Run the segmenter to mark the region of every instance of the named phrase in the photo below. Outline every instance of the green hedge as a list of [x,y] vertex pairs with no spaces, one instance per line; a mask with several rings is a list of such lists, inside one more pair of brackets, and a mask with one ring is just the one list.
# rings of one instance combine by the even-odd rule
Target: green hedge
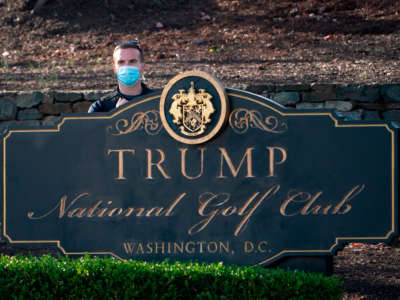
[[240,267],[228,265],[174,262],[150,263],[135,261],[121,261],[111,258],[93,258],[86,256],[79,259],[72,259],[65,257],[53,258],[49,256],[37,257],[16,257],[0,256],[0,293],[1,299],[191,299],[337,299],[341,298],[343,293],[341,281],[334,277],[326,277],[321,274],[277,269],[266,269],[259,267]]

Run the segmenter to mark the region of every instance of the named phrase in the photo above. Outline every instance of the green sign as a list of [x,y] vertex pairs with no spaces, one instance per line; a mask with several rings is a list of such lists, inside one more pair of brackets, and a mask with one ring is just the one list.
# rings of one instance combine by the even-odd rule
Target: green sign
[[2,136],[2,158],[3,236],[9,243],[18,245],[55,244],[65,255],[110,255],[120,259],[171,260],[194,260],[249,265],[275,265],[293,258],[306,260],[330,257],[348,241],[375,242],[388,241],[398,233],[397,126],[386,122],[344,121],[332,110],[301,110],[287,109],[266,98],[239,90],[224,88],[213,76],[200,72],[188,72],[177,76],[159,93],[152,94],[109,113],[64,116],[57,126],[32,128],[14,127]]

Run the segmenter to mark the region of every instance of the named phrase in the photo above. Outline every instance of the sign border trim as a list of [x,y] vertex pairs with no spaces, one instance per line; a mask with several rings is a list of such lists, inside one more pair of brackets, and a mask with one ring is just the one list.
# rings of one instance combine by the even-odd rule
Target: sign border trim
[[[329,110],[325,112],[314,112],[311,110],[301,112],[285,112],[281,111],[277,108],[273,107],[275,103],[266,103],[261,100],[271,101],[270,99],[254,94],[247,92],[243,92],[248,95],[237,94],[237,90],[229,89],[228,96],[236,97],[253,102],[266,107],[284,116],[329,116],[334,122],[334,127],[385,127],[389,132],[391,136],[391,178],[392,188],[391,186],[392,198],[391,204],[392,210],[392,228],[385,236],[373,237],[335,237],[334,243],[330,248],[323,250],[283,250],[271,257],[254,265],[263,265],[269,262],[273,262],[279,259],[285,254],[299,254],[318,255],[331,254],[335,249],[339,245],[347,240],[381,240],[388,239],[394,233],[396,233],[396,219],[395,212],[397,208],[395,202],[395,198],[397,190],[395,184],[396,178],[394,162],[397,155],[395,144],[397,134],[394,129],[390,128],[389,124],[384,122],[360,123],[358,124],[353,121],[349,124],[343,123],[335,115],[333,110]],[[60,132],[62,126],[67,120],[88,119],[111,119],[130,108],[155,99],[160,97],[159,93],[153,95],[126,106],[122,109],[116,111],[109,115],[103,115],[89,116],[85,115],[77,116],[71,116],[65,115],[54,129],[12,129],[2,138],[3,142],[3,232],[3,236],[7,238],[11,244],[35,243],[38,244],[56,244],[63,254],[68,255],[83,255],[87,254],[96,255],[110,255],[122,260],[126,260],[111,252],[67,252],[61,245],[61,240],[13,240],[6,232],[6,142],[12,133],[47,132]],[[278,104],[277,107],[287,110],[285,107]],[[253,96],[254,98],[248,97]]]

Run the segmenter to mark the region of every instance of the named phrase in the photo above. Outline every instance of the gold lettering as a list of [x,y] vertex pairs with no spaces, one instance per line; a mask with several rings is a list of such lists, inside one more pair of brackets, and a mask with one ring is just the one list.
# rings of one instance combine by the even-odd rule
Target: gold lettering
[[65,214],[72,206],[72,205],[80,199],[84,197],[89,195],[89,193],[81,193],[76,197],[66,206],[67,197],[66,195],[62,196],[59,202],[56,206],[46,213],[38,217],[34,217],[34,212],[28,212],[27,215],[29,219],[35,220],[39,220],[45,218],[54,212],[59,208],[59,216],[57,216],[61,219]]
[[323,211],[323,214],[326,215],[327,215],[329,211],[332,206],[333,205],[329,205],[325,207]]
[[[315,201],[324,193],[321,191],[317,192],[313,197],[310,193],[304,192],[289,192],[288,197],[282,204],[280,208],[280,213],[284,216],[295,216],[299,214],[305,216],[311,214],[316,215],[341,214],[345,214],[349,212],[352,206],[348,203],[365,189],[365,184],[361,184],[353,187],[349,192],[347,192],[340,202],[335,206],[331,212],[330,211],[332,208],[332,204],[329,204],[324,207],[321,205],[314,205]],[[297,209],[288,212],[288,207],[292,202],[292,204],[299,203],[305,203],[301,210]]]
[[219,243],[220,253],[222,253],[221,249],[222,251],[222,249],[227,253],[229,253],[230,249],[229,241],[224,242],[227,244],[224,244],[224,243],[220,241]]
[[70,210],[68,213],[68,217],[71,218],[75,216],[79,218],[82,218],[84,215],[86,211],[86,208],[77,208]]
[[[110,210],[107,215],[110,217],[118,216],[122,214],[123,210],[122,208],[114,208]],[[116,212],[117,212],[115,216],[114,213]]]
[[153,253],[153,246],[152,248],[153,243],[152,242],[148,242],[146,245],[146,249],[147,249],[146,253],[149,254]]
[[229,216],[236,213],[237,209],[235,206],[230,206],[226,207],[226,208],[222,210],[221,214],[224,216]]
[[311,210],[311,213],[315,215],[321,214],[319,213],[321,208],[321,206],[319,205],[314,206]]
[[139,254],[140,251],[140,254],[144,254],[144,249],[142,243],[138,243],[137,250],[136,249],[136,254]]
[[[59,218],[62,218],[64,216],[66,209],[65,210],[65,205],[67,198],[67,197],[65,194],[60,200],[59,206],[60,206],[59,214]],[[72,205],[72,203],[68,206],[68,207]]]
[[255,192],[249,199],[240,209],[238,212],[238,215],[242,216],[244,213],[244,212],[247,208],[252,202],[259,194],[259,192]]
[[218,246],[216,242],[211,242],[207,243],[207,251],[210,253],[216,253],[218,250]]
[[62,218],[67,211],[71,208],[73,204],[83,197],[89,195],[89,193],[82,193],[80,194],[72,200],[71,200],[70,204],[66,207],[65,205],[66,205],[67,196],[66,195],[62,197],[60,201],[60,205],[59,218]]
[[178,249],[178,252],[182,254],[184,251],[184,245],[182,241],[180,244],[179,244],[175,242],[174,243],[174,252],[172,253],[176,254]]
[[[132,214],[137,210],[137,214],[136,212],[135,216],[139,217],[143,216],[144,211],[145,213],[145,208],[136,208],[136,209],[133,207],[128,207],[126,210],[121,212],[121,215],[125,215],[123,216],[128,217]],[[120,215],[119,213],[118,215]]]
[[[267,148],[269,152],[269,173],[267,177],[274,177],[276,176],[275,171],[275,166],[278,165],[279,165],[285,162],[287,158],[287,153],[285,149],[281,147],[267,147]],[[279,161],[275,161],[275,150],[279,150],[282,156],[282,157]]]
[[[320,191],[309,200],[306,205],[302,208],[301,213],[303,215],[309,215],[310,213],[317,214],[321,208],[321,206],[319,205],[316,206],[311,209],[311,211],[309,211],[311,206],[318,198],[322,193],[322,191]],[[311,195],[310,196],[311,198]]]
[[[186,252],[190,254],[193,254],[195,251],[195,243],[191,241],[190,241],[186,243],[185,248]],[[189,245],[193,246],[189,249]]]
[[237,215],[243,216],[244,214],[244,217],[237,227],[234,234],[236,236],[238,236],[243,229],[244,231],[244,229],[248,222],[250,218],[258,207],[269,195],[273,195],[277,193],[280,189],[280,185],[274,185],[268,190],[264,193],[264,194],[252,208],[245,215],[245,210],[240,209],[241,213]]
[[254,248],[254,244],[253,243],[249,241],[245,241],[244,244],[244,251],[245,253],[249,253],[253,252]]
[[151,217],[152,213],[155,212],[154,216],[160,216],[162,212],[165,209],[162,207],[155,207],[148,209],[148,210],[145,215],[147,217]]
[[161,249],[161,253],[164,254],[165,250],[165,243],[163,242],[155,242],[155,251],[156,255],[158,252],[159,254],[158,249]]
[[259,252],[264,253],[268,251],[265,247],[262,246],[267,246],[268,242],[267,244],[267,241],[262,241],[258,243],[258,247],[257,248]]
[[203,241],[201,241],[196,243],[200,246],[200,250],[199,248],[200,251],[198,252],[203,253],[203,245],[207,242]]
[[96,217],[100,218],[107,217],[116,217],[120,216],[124,217],[128,217],[132,215],[139,217],[145,216],[148,217],[172,216],[175,208],[181,200],[185,197],[186,193],[180,194],[170,205],[166,210],[164,207],[154,207],[146,208],[142,207],[138,208],[130,207],[125,208],[119,207],[112,207],[113,201],[110,200],[104,203],[102,200],[97,201],[93,206],[83,207],[72,207],[81,199],[89,195],[88,193],[82,193],[68,202],[68,198],[65,194],[52,209],[40,216],[35,216],[35,212],[27,212],[27,218],[34,220],[39,220],[48,217],[51,213],[56,213],[57,209],[59,209],[58,218],[62,218],[66,216],[69,218],[81,218],[86,217],[91,218]]
[[[231,254],[234,253],[230,251],[230,241],[200,241],[196,242],[192,241],[182,242],[159,241],[147,242],[127,242],[123,242],[123,248],[127,254],[171,254],[186,253],[190,254],[199,253],[209,253],[213,254],[218,253]],[[267,252],[263,247],[267,245],[266,241],[259,243],[258,248],[260,252]],[[251,244],[254,250],[255,245]],[[250,241],[245,243],[251,243]]]
[[109,155],[114,152],[118,153],[118,176],[114,179],[121,180],[127,179],[124,175],[124,153],[127,152],[134,154],[136,150],[132,149],[109,149],[107,153]]
[[[99,209],[99,211],[97,215],[97,216],[101,218],[102,217],[103,217],[106,212],[108,209],[109,208],[101,208],[103,209]],[[107,205],[111,205],[112,203],[112,201],[108,201],[107,204]]]
[[88,210],[87,217],[93,217],[94,211],[101,205],[102,201],[98,201],[93,207]]
[[219,174],[216,178],[226,178],[228,177],[223,175],[223,163],[225,160],[227,164],[234,178],[235,177],[236,178],[246,158],[247,171],[247,175],[244,177],[248,178],[252,178],[256,176],[253,175],[252,168],[252,151],[254,150],[254,146],[246,149],[246,151],[241,160],[237,168],[235,168],[225,148],[219,148],[220,152],[221,152],[220,161],[220,170]]
[[128,207],[130,208],[127,208],[124,214],[125,217],[129,217],[134,211],[135,209],[132,207]]
[[143,216],[144,211],[145,213],[145,208],[138,208],[138,212],[136,214],[137,217]]
[[200,148],[200,169],[199,173],[195,176],[189,176],[186,171],[186,153],[188,149],[189,148],[180,148],[179,150],[181,153],[181,172],[184,177],[191,180],[196,179],[202,176],[203,175],[204,159],[204,151],[207,149],[203,148]]
[[171,216],[173,210],[176,206],[186,194],[187,193],[183,193],[179,195],[176,199],[170,206],[166,211],[165,214],[165,216]]
[[157,151],[160,155],[160,159],[158,162],[154,163],[152,160],[152,150],[150,149],[145,149],[145,150],[147,154],[147,175],[146,179],[154,179],[152,173],[152,167],[155,166],[156,166],[159,171],[165,179],[172,179],[168,175],[163,168],[161,164],[164,162],[165,158],[165,153],[160,149],[156,149]]
[[171,243],[169,242],[167,243],[168,247],[168,252],[166,253],[171,254]]
[[130,242],[126,242],[124,243],[123,244],[124,248],[126,253],[128,254],[132,254],[134,249],[135,243]]
[[[191,236],[192,235],[201,231],[209,224],[211,220],[215,217],[219,210],[217,209],[211,211],[207,213],[205,211],[210,202],[218,198],[218,195],[211,193],[207,192],[202,194],[199,197],[199,201],[201,204],[198,210],[199,215],[207,217],[201,221],[190,228],[188,232]],[[215,204],[214,206],[220,206],[226,203],[230,199],[230,195],[226,193],[222,193],[223,200]],[[203,200],[201,200],[205,198],[207,199]]]
[[[312,196],[308,193],[302,192],[291,192],[293,193],[288,193],[288,199],[283,202],[280,208],[280,213],[284,216],[294,216],[298,214],[300,212],[298,211],[290,214],[286,212],[287,207],[291,202],[298,203],[307,202],[311,197]],[[296,198],[300,198],[302,200],[295,200]]]
[[[351,210],[351,205],[347,203],[355,197],[365,189],[365,184],[361,184],[354,187],[343,197],[342,201],[338,203],[335,207],[332,212],[332,214],[345,214]],[[346,204],[346,206],[343,211],[340,211],[344,204]]]

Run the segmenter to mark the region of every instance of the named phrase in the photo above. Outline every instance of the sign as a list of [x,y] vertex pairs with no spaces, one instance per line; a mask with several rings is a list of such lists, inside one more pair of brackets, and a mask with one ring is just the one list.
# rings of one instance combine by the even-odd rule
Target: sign
[[13,128],[2,137],[2,158],[3,236],[10,244],[55,244],[65,255],[110,255],[120,259],[171,260],[193,260],[244,265],[273,265],[292,257],[315,258],[330,257],[347,242],[386,242],[398,233],[397,126],[386,122],[344,121],[331,110],[301,110],[287,109],[268,99],[240,90],[226,89],[211,75],[200,72],[187,72],[174,77],[163,91],[145,96],[141,100],[105,114],[65,115],[56,127]]

